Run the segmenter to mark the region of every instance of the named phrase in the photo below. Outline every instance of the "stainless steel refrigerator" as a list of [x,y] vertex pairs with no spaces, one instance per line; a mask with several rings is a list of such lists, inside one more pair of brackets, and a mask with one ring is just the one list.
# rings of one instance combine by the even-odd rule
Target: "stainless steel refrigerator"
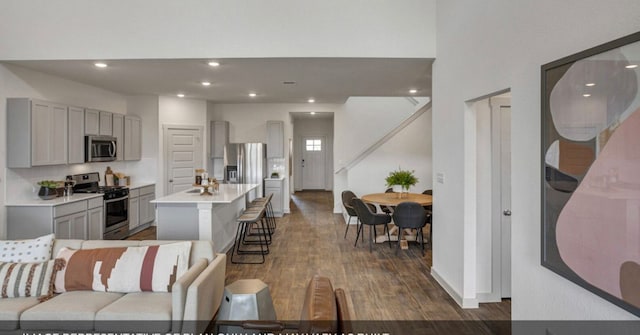
[[225,146],[224,157],[224,181],[228,183],[255,184],[259,184],[259,188],[257,194],[264,196],[264,179],[267,175],[266,143],[230,143]]

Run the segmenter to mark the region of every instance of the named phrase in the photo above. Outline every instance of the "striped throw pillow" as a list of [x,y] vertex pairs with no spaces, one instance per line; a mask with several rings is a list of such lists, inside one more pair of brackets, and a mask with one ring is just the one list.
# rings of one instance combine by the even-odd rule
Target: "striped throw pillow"
[[42,300],[46,300],[53,295],[53,285],[57,271],[64,267],[64,260],[60,259],[56,259],[40,263],[22,263],[0,262],[0,298],[28,297],[38,297]]
[[123,247],[88,249],[75,250],[63,247],[58,253],[57,257],[66,260],[66,266],[58,273],[55,283],[55,292],[59,293],[68,291],[83,290],[89,290],[105,292],[119,292],[123,293],[148,291],[159,292],[170,292],[175,281],[188,270],[191,242],[179,242],[167,244],[135,247]]

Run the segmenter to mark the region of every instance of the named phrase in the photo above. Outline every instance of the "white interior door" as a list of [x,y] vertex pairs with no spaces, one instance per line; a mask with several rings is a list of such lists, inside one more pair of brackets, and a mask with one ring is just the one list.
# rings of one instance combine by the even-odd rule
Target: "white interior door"
[[175,127],[169,126],[165,128],[165,154],[166,162],[167,190],[166,194],[169,194],[192,188],[195,181],[195,169],[204,168],[202,159],[203,141],[202,128],[196,127]]
[[500,153],[501,167],[501,205],[502,209],[501,222],[501,237],[500,241],[501,245],[501,297],[506,298],[511,297],[511,196],[511,106],[500,106],[499,112],[501,125]]
[[325,158],[326,146],[325,137],[304,137],[302,143],[302,160],[301,164],[302,178],[302,189],[325,189]]

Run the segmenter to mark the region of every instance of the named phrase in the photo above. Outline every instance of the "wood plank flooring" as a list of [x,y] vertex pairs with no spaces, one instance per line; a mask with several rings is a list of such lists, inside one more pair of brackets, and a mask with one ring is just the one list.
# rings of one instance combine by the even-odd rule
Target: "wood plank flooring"
[[388,244],[375,244],[370,254],[368,242],[359,241],[358,246],[354,248],[356,232],[355,225],[351,226],[344,240],[345,224],[341,215],[332,213],[333,197],[331,192],[317,191],[298,192],[292,197],[291,214],[280,219],[265,263],[260,265],[250,265],[232,264],[228,259],[226,281],[227,285],[238,279],[257,278],[268,283],[278,318],[285,320],[299,319],[306,286],[309,279],[316,273],[330,277],[335,288],[345,289],[350,306],[357,320],[511,320],[511,302],[507,299],[500,303],[483,304],[477,309],[461,309],[449,296],[430,274],[431,260],[430,247],[422,257],[418,243],[410,243],[409,250],[401,250],[395,255],[395,243],[390,250]]
[[[479,309],[461,309],[430,274],[432,259],[431,249],[427,246],[425,257],[421,255],[419,245],[409,242],[409,250],[401,250],[395,255],[395,243],[391,250],[387,244],[375,244],[370,254],[368,242],[359,241],[358,246],[354,248],[356,232],[355,225],[351,225],[346,239],[344,239],[345,223],[341,215],[332,213],[333,197],[331,192],[318,191],[296,192],[292,197],[291,214],[277,220],[277,228],[265,263],[260,265],[250,265],[232,264],[228,256],[226,275],[226,285],[240,279],[257,278],[269,285],[277,316],[280,320],[297,320],[300,315],[306,286],[310,278],[316,273],[330,277],[335,288],[341,287],[346,291],[348,302],[356,320],[468,320],[485,321],[511,320],[511,302],[508,298],[500,303],[481,304]],[[129,239],[155,239],[155,226],[132,235]],[[428,228],[424,233],[428,237]]]

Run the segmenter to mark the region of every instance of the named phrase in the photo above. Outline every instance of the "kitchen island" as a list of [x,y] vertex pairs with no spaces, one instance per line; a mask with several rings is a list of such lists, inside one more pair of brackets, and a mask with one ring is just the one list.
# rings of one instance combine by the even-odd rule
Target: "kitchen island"
[[212,192],[212,195],[200,195],[201,189],[195,188],[174,193],[151,201],[156,207],[157,236],[158,240],[211,240],[217,252],[226,252],[233,244],[237,226],[236,218],[243,212],[247,202],[256,197],[256,190],[259,184],[219,184],[219,192]]

